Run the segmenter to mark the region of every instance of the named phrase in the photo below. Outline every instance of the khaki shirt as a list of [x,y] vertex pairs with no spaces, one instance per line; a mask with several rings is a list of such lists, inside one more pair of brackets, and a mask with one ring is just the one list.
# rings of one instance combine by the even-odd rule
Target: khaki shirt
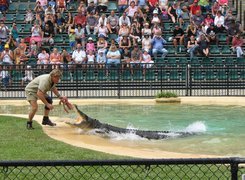
[[56,83],[55,85],[51,80],[51,78],[50,74],[43,74],[45,75],[41,75],[37,77],[33,80],[26,86],[25,91],[30,92],[31,92],[37,93],[38,90],[40,90],[44,93],[46,93],[56,87]]

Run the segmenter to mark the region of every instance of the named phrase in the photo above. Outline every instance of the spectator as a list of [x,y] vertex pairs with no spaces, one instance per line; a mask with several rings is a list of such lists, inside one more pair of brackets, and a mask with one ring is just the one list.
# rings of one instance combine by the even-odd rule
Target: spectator
[[193,22],[189,22],[191,23],[187,26],[186,32],[187,36],[187,42],[192,35],[195,36],[196,36],[197,27],[195,26]]
[[83,27],[87,26],[86,25],[86,18],[85,14],[79,12],[75,17],[74,20],[74,24],[75,26],[80,25]]
[[183,23],[184,23],[183,18],[183,10],[181,9],[180,2],[177,2],[176,12],[177,16],[177,21],[179,24],[181,28]]
[[119,49],[121,54],[123,55],[125,51],[128,51],[131,47],[131,42],[129,37],[127,36],[129,35],[123,35],[119,42]]
[[105,38],[105,36],[101,35],[100,35],[97,42],[97,50],[101,52],[102,51],[105,55],[106,53],[108,44]]
[[210,56],[209,55],[209,40],[205,34],[203,34],[199,37],[201,38],[198,40],[198,45],[199,45],[197,49],[198,49],[198,52],[206,57]]
[[45,23],[45,27],[43,28],[42,35],[42,41],[44,44],[48,44],[47,43],[51,46],[53,46],[54,42],[53,36],[54,38],[54,29],[51,27],[53,26],[48,23]]
[[217,0],[218,3],[220,7],[220,10],[222,14],[226,14],[226,12],[229,8],[228,4],[228,0]]
[[8,26],[5,25],[3,20],[0,20],[0,38],[1,42],[6,43],[8,38],[9,29]]
[[152,30],[153,38],[156,36],[158,35],[156,34],[162,34],[162,30],[158,23],[155,23],[153,26]]
[[212,17],[211,18],[211,14],[207,13],[209,14],[206,14],[206,18],[204,19],[205,33],[207,30],[210,26],[210,25],[214,23],[214,21]]
[[126,12],[128,17],[130,17],[132,19],[135,13],[136,12],[140,12],[140,14],[142,14],[141,9],[136,5],[135,1],[131,1],[129,6],[126,8],[124,12]]
[[153,12],[153,16],[151,22],[152,24],[156,24],[155,23],[161,24],[161,20],[158,15],[158,11],[155,9]]
[[[73,26],[75,22],[74,23],[74,19],[73,16],[71,12],[68,12],[66,17],[65,20],[65,27],[67,30],[69,26],[70,27]],[[79,23],[75,25],[80,25],[81,27],[81,23]],[[86,23],[86,19],[85,17],[85,21]]]
[[142,43],[142,50],[144,51],[148,51],[146,52],[151,53],[151,37],[149,33],[145,33],[143,34]]
[[36,2],[36,7],[35,5],[34,12],[37,14],[35,15],[39,14],[37,15],[42,15],[43,11],[44,13],[44,8],[42,7],[40,2],[38,2],[40,1]]
[[87,12],[86,6],[84,2],[82,1],[81,1],[77,9],[78,14],[79,13],[86,14]]
[[[54,48],[52,53],[50,55],[50,61],[49,59],[50,64],[56,65],[60,65],[62,62],[61,56],[60,53],[59,53],[57,48]],[[57,66],[53,66],[52,70],[53,69],[58,67]]]
[[4,90],[7,91],[7,87],[9,86],[11,78],[10,73],[7,66],[3,66],[3,68],[1,72],[0,73],[0,78],[4,87]]
[[217,46],[219,43],[218,34],[216,33],[218,33],[215,27],[214,26],[213,22],[207,30],[206,33],[208,40],[209,38],[209,43],[211,44],[215,43]]
[[51,7],[53,6],[47,6],[49,7],[45,10],[44,21],[45,23],[49,21],[52,21],[50,22],[54,23],[55,17],[55,10]]
[[58,33],[63,33],[65,29],[65,20],[61,15],[61,13],[56,13],[55,24],[55,32]]
[[96,13],[97,9],[95,5],[94,1],[91,1],[88,6],[87,9],[87,13],[89,14],[93,14],[94,15]]
[[91,50],[89,50],[87,56],[87,64],[94,64],[95,62],[95,56],[93,51]]
[[224,17],[221,13],[221,11],[218,11],[217,14],[214,19],[214,24],[216,28],[219,33],[223,33],[224,29]]
[[4,49],[3,53],[2,51],[1,53],[0,60],[5,64],[12,65],[14,64],[13,60],[14,62],[14,58],[12,50],[9,49],[9,45],[7,44],[5,44]]
[[81,25],[78,25],[75,29],[75,39],[77,43],[81,43],[83,48],[85,48],[85,28],[82,28]]
[[201,11],[196,11],[196,14],[192,16],[191,20],[196,27],[198,27],[204,25],[204,18],[202,14],[201,15]]
[[66,52],[68,51],[64,48],[61,53],[61,61],[63,65],[64,68],[67,69],[69,68],[69,64],[72,64],[72,60],[71,57],[70,52]]
[[159,0],[159,5],[161,9],[165,9],[165,11],[168,7],[168,3],[169,4],[168,0]]
[[88,14],[86,20],[87,24],[86,25],[86,31],[89,36],[91,34],[91,30],[95,36],[96,32],[97,34],[98,28],[97,30],[98,26],[98,21],[94,15],[92,14]]
[[19,65],[20,64],[20,60],[21,52],[20,47],[19,49],[18,47],[14,49],[13,54],[13,58],[14,64]]
[[97,63],[99,68],[103,68],[106,62],[106,57],[104,51],[99,49],[97,55],[96,59],[96,63]]
[[108,35],[108,30],[106,26],[107,25],[103,25],[105,24],[101,22],[100,26],[98,28],[97,26],[98,32],[98,38],[100,35],[104,35],[102,36],[107,37],[108,36],[107,33]]
[[86,64],[87,60],[86,59],[86,53],[85,51],[81,49],[81,44],[78,43],[76,46],[76,50],[73,51],[72,55],[72,59],[75,64]]
[[117,34],[119,29],[119,19],[117,15],[116,15],[114,11],[111,11],[111,13],[109,17],[107,19],[107,26],[109,33],[112,33]]
[[27,24],[32,24],[32,23],[34,19],[34,15],[31,9],[28,9],[26,12],[24,22]]
[[165,58],[165,57],[168,53],[168,52],[164,47],[164,46],[167,42],[166,40],[162,38],[161,33],[158,32],[153,38],[152,41],[152,52],[155,58],[157,57],[158,53],[161,53],[163,58]]
[[162,16],[162,20],[168,20],[169,18],[167,8],[169,7],[162,7],[162,12],[161,10],[162,15],[160,16]]
[[107,53],[106,58],[107,56],[107,61],[106,63],[107,67],[111,67],[113,65],[119,65],[121,62],[121,56],[120,52],[117,48],[116,45],[111,45],[108,52]]
[[177,19],[176,9],[177,7],[177,2],[176,4],[175,0],[171,6],[169,6],[168,10],[168,14],[173,23],[176,23]]
[[28,65],[26,68],[25,72],[25,76],[23,77],[21,82],[21,86],[23,86],[25,82],[29,82],[33,80],[35,76],[33,70],[32,71],[31,66]]
[[190,38],[190,39],[187,44],[187,51],[190,55],[190,59],[193,59],[195,53],[197,48],[198,48],[198,44],[196,38],[195,40],[195,36],[191,35]]
[[151,58],[150,53],[149,55],[148,51],[144,50],[142,55],[142,59],[141,63],[143,63],[144,72],[143,70],[144,73],[142,74],[145,74],[145,68],[151,68],[152,67],[154,62]]
[[26,41],[22,38],[20,41],[19,46],[18,44],[18,48],[21,49],[19,50],[25,54],[26,53],[27,45],[25,42]]
[[217,13],[220,9],[220,6],[217,1],[215,1],[211,8],[212,16],[215,17]]
[[86,53],[89,53],[87,52],[92,51],[93,53],[96,52],[95,45],[93,41],[93,39],[94,38],[90,37],[89,36],[88,41],[86,45]]
[[[184,33],[183,29],[178,26],[180,25],[175,25],[175,29],[173,31],[173,44],[176,50],[178,46],[178,43],[179,45],[183,45],[184,43]],[[180,50],[181,52],[181,49]]]
[[118,0],[118,9],[119,13],[120,13],[124,12],[128,5],[128,0]]
[[201,7],[201,11],[205,13],[205,12],[209,12],[210,10],[209,0],[199,0],[198,5],[202,6]]
[[131,26],[131,22],[130,19],[126,14],[126,12],[123,12],[122,16],[119,18],[119,25],[120,27],[124,25],[125,24],[130,27]]
[[42,30],[40,26],[38,25],[40,24],[34,24],[34,25],[31,29],[32,34],[31,35],[30,42],[33,41],[37,42],[38,47],[42,46],[41,45],[42,39]]
[[129,36],[130,32],[130,27],[124,22],[125,23],[121,26],[120,27],[118,35],[119,35],[119,42],[121,38],[121,37],[125,35],[125,36]]
[[6,42],[9,46],[9,47],[11,50],[16,48],[17,47],[17,43],[13,38],[12,34],[10,33],[8,40]]
[[29,47],[29,51],[28,55],[30,56],[34,55],[32,56],[36,56],[38,51],[38,47],[35,40],[31,40],[30,43]]
[[236,51],[237,58],[239,58],[243,56],[244,54],[242,47],[243,47],[244,41],[244,40],[241,34],[237,34],[237,35],[233,37],[232,42],[232,48],[235,53]]
[[236,18],[234,15],[233,17],[232,10],[229,10],[225,17],[224,18],[224,22],[225,20],[224,25],[226,30],[231,26],[232,22],[236,20]]
[[0,3],[0,12],[3,14],[5,14],[8,9],[8,4],[7,0],[1,0]]
[[49,55],[50,57],[49,52],[48,54],[45,48],[42,48],[41,52],[38,54],[38,59],[37,64],[39,65],[43,65],[44,68],[46,68],[48,67],[44,65],[50,64],[49,63]]
[[60,12],[62,15],[63,13],[66,9],[66,1],[64,0],[56,0],[56,4],[57,12]]
[[14,22],[12,25],[11,30],[10,28],[10,33],[8,34],[12,35],[13,39],[16,43],[15,44],[16,47],[20,41],[18,28],[17,27],[16,23]]
[[141,40],[141,33],[139,25],[138,26],[137,22],[133,21],[135,22],[132,22],[132,26],[130,30],[130,34],[129,36],[132,40],[133,41],[133,45],[137,45]]
[[74,29],[70,29],[68,32],[69,39],[69,43],[70,47],[74,50],[76,43],[76,39],[75,30]]
[[229,45],[235,35],[237,35],[240,31],[240,25],[234,21],[232,21],[229,28],[227,30],[227,34],[226,41],[227,45]]
[[189,7],[191,16],[193,15],[197,15],[196,14],[198,11],[201,12],[201,7],[202,6],[198,5],[198,0],[194,0],[193,5],[192,3]]
[[183,14],[182,15],[183,21],[187,21],[187,23],[190,19],[190,13],[187,6],[183,6],[182,8]]
[[107,18],[105,14],[103,13],[99,19],[98,21],[98,25],[104,24],[102,25],[107,26]]
[[99,13],[104,12],[108,11],[107,10],[108,4],[108,0],[98,0],[98,4],[97,8]]
[[141,32],[142,35],[146,34],[151,35],[152,33],[152,31],[150,27],[149,28],[149,24],[150,23],[146,22],[145,21],[144,26],[141,31]]
[[40,5],[45,11],[48,6],[48,1],[46,0],[38,0],[35,2],[40,3]]

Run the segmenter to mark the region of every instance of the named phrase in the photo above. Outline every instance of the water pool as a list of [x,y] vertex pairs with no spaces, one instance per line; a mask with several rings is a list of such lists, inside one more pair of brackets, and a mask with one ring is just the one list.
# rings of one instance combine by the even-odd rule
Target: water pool
[[[154,149],[158,149],[166,151],[187,153],[229,156],[245,156],[245,123],[244,119],[245,115],[245,107],[233,106],[191,105],[171,104],[147,105],[149,104],[141,105],[111,104],[101,105],[80,105],[79,108],[80,109],[90,116],[100,120],[102,122],[125,128],[128,127],[148,130],[197,131],[201,132],[200,134],[183,138],[177,138],[162,140],[146,140],[141,138],[137,138],[133,136],[123,136],[119,135],[111,137],[111,141],[120,143],[124,143],[132,147],[145,147]],[[28,113],[28,107],[22,107],[6,106],[0,105],[0,113],[10,113],[19,114]],[[51,115],[60,116],[61,107],[57,107],[55,112],[54,110]],[[64,114],[63,116],[71,118],[75,118],[76,114]],[[37,114],[43,114],[40,110]]]

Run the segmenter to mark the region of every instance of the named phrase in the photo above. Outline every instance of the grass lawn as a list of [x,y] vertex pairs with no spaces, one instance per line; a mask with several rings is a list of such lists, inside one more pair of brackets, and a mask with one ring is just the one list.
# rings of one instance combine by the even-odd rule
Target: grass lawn
[[86,149],[75,147],[59,141],[54,140],[49,137],[42,131],[42,127],[38,123],[34,121],[35,130],[26,130],[26,119],[14,117],[4,116],[0,116],[0,161],[5,160],[68,160],[87,160],[110,159],[119,159],[123,157],[113,155],[94,151]]

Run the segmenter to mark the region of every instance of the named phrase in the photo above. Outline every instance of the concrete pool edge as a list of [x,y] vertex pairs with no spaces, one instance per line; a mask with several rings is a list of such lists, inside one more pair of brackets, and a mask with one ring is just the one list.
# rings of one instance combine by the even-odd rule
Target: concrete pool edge
[[[225,97],[179,97],[181,100],[180,104],[186,104],[207,105],[226,105],[231,106],[229,105],[240,106],[245,106],[245,97],[229,97],[223,96]],[[71,97],[70,102],[74,104],[82,104],[80,105],[87,104],[102,104],[100,103],[108,104],[112,104],[116,103],[116,104],[120,103],[125,104],[143,104],[141,103],[150,104],[156,104],[156,102],[154,98],[150,99],[103,99],[88,99],[90,98],[82,99],[83,98],[76,99],[72,99]],[[18,106],[29,105],[29,103],[24,99],[11,99],[5,100],[7,99],[2,99],[1,101],[0,99],[0,104],[9,105],[14,105]],[[54,97],[54,103],[58,105],[58,100]],[[43,102],[39,101],[37,101],[41,104]]]

